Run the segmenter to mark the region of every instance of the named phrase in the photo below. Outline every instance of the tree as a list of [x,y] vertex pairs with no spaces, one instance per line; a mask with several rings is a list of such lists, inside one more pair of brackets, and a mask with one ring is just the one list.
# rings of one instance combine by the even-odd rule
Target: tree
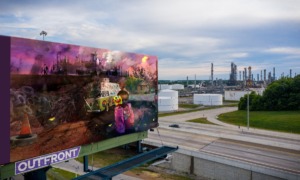
[[[269,110],[273,111],[282,110],[300,110],[300,75],[299,75],[292,78],[290,78],[284,77],[272,83],[267,87],[262,96],[252,93],[250,94],[249,99],[250,110]],[[241,98],[238,106],[240,111],[241,110],[245,110],[247,107],[247,95],[245,95],[245,96]]]
[[[260,104],[261,102],[261,97],[258,93],[257,95],[253,90],[249,95],[249,108],[251,111],[256,110],[260,110],[262,109]],[[246,96],[245,94],[243,98],[242,96],[238,105],[238,109],[241,110],[246,110],[247,108],[247,102],[248,94],[246,94]]]

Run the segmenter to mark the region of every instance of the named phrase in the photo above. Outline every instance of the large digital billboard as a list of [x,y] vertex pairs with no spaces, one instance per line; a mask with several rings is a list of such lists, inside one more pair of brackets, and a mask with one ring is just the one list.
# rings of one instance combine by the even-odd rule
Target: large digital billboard
[[[130,133],[145,131],[158,126],[157,117],[157,57],[149,55],[122,52],[96,48],[13,37],[0,36],[1,48],[0,60],[2,68],[6,70],[1,72],[2,90],[2,106],[6,106],[1,111],[1,143],[0,164],[4,164],[19,161],[20,169],[24,169],[26,164],[21,161],[28,159],[49,154],[53,157],[63,159],[63,153],[55,155],[50,154],[70,149],[70,153],[74,153],[76,148],[83,145]],[[33,161],[39,164],[39,159]]]

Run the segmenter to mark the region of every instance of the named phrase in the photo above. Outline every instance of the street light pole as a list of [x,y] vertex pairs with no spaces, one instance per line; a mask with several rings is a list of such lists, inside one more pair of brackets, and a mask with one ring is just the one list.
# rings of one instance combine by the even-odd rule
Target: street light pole
[[247,128],[249,131],[249,90],[247,90]]

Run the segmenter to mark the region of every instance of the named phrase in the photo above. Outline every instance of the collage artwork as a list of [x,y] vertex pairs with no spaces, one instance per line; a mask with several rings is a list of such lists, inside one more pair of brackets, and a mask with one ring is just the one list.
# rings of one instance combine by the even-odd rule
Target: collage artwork
[[145,131],[158,126],[157,109],[157,57],[148,55],[122,52],[96,48],[34,40],[11,37],[10,68],[10,163],[78,146],[84,145],[127,134]]

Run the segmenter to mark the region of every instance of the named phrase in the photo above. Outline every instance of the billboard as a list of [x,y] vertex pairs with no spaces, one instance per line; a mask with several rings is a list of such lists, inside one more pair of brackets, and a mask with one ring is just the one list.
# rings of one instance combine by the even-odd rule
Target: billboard
[[[2,69],[0,78],[2,83],[1,98],[4,107],[0,111],[2,115],[0,130],[1,134],[0,143],[0,165],[13,162],[17,162],[19,169],[25,170],[26,161],[29,168],[30,163],[39,163],[39,160],[29,160],[36,157],[43,159],[48,156],[60,158],[60,154],[50,155],[59,152],[63,152],[68,149],[77,148],[83,145],[101,141],[106,139],[131,133],[144,131],[158,126],[157,109],[157,57],[149,55],[122,52],[96,48],[13,37],[0,36],[1,53],[0,57]],[[45,162],[53,161],[46,158]]]

